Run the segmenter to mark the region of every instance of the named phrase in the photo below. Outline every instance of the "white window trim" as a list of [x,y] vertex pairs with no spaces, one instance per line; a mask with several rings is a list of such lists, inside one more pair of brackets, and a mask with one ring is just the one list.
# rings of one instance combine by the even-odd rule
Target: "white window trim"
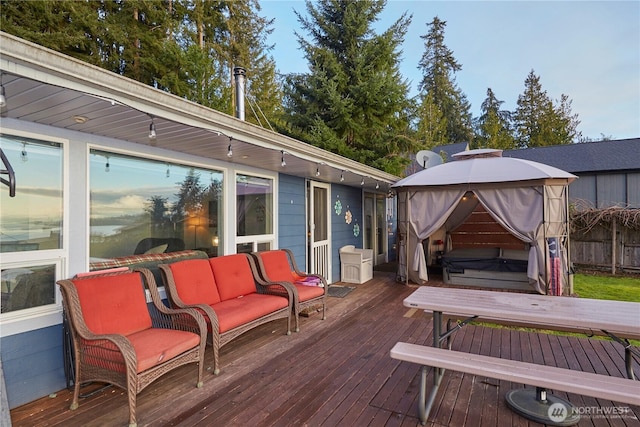
[[[3,128],[1,133],[6,135],[27,138],[43,142],[53,142],[61,145],[63,164],[63,204],[62,249],[36,251],[14,252],[8,252],[0,254],[1,259],[0,267],[7,268],[27,267],[56,264],[56,281],[65,278],[67,274],[67,269],[69,241],[69,176],[69,153],[70,147],[69,140],[44,134]],[[36,330],[62,323],[62,300],[60,291],[57,285],[54,285],[55,293],[55,304],[38,307],[0,314],[0,338]]]
[[237,222],[233,219],[233,224],[229,224],[228,230],[233,226],[233,231],[230,237],[233,239],[233,253],[237,252],[237,245],[242,244],[253,243],[253,250],[257,252],[257,245],[261,243],[270,243],[271,249],[277,249],[277,232],[279,224],[278,221],[279,214],[278,209],[278,173],[268,173],[261,171],[238,169],[233,171],[233,179],[230,186],[232,189],[232,197],[233,203],[227,204],[233,208],[233,214],[228,218],[237,218],[237,197],[236,188],[238,175],[244,175],[272,180],[273,185],[272,190],[273,216],[272,233],[266,234],[261,234],[246,236],[237,236]]
[[[54,291],[55,303],[51,304],[4,313],[0,316],[1,336],[3,337],[25,332],[57,324],[62,321],[62,297],[58,286],[54,284]],[[56,281],[64,277],[64,258],[55,256],[57,250],[41,251],[53,256],[49,258],[39,256],[35,256],[37,252],[30,252],[30,256],[20,256],[20,260],[7,260],[7,258],[15,258],[20,254],[12,253],[7,253],[3,254],[2,269],[11,268],[34,267],[54,265],[56,273]]]

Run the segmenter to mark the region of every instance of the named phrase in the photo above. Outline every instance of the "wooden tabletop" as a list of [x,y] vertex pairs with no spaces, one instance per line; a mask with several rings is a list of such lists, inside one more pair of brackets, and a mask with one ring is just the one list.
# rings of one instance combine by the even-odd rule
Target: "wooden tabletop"
[[588,331],[607,331],[621,338],[640,339],[640,303],[553,296],[507,292],[462,289],[422,286],[404,300],[404,306],[431,311],[438,311],[448,315],[471,317],[475,315],[481,318],[552,329],[572,329]]

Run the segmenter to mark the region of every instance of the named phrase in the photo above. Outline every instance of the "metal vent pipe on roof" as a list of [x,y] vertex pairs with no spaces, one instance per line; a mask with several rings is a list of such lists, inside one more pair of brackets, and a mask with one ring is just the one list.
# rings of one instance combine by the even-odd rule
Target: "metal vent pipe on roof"
[[245,82],[246,70],[242,67],[234,67],[233,70],[234,74],[235,88],[235,94],[236,102],[235,113],[235,117],[243,121],[245,120],[245,109],[244,105],[245,93]]

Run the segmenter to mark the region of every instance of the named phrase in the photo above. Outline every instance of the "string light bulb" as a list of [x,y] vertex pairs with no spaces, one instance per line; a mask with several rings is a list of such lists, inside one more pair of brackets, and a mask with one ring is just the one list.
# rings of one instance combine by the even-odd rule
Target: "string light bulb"
[[361,181],[361,184],[359,185],[364,186],[365,184],[364,176]]
[[106,173],[110,172],[110,166],[109,157],[106,157],[105,170]]
[[4,108],[7,104],[4,85],[0,84],[0,108]]
[[155,125],[153,117],[149,127],[149,132],[148,137],[150,141],[155,141],[157,137],[157,135]]
[[23,147],[21,153],[20,158],[22,162],[27,162],[28,160],[28,155],[26,149],[26,143],[23,143]]
[[340,182],[343,182],[344,180],[344,171],[341,171]]
[[375,188],[378,189],[379,189],[379,184],[377,181],[376,184]]
[[319,165],[316,169],[315,177],[316,176],[320,176]]
[[233,156],[233,153],[231,144],[228,145],[227,157],[230,158]]
[[281,152],[281,167],[286,167],[286,163],[284,155],[285,155],[285,153],[283,149]]

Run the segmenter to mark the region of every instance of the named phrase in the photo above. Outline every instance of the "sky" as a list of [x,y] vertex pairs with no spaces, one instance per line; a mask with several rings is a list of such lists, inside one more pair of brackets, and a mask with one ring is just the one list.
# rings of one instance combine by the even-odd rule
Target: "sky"
[[[419,37],[428,33],[428,25],[436,15],[445,22],[445,43],[463,69],[455,74],[456,83],[470,103],[473,117],[479,116],[481,103],[486,99],[487,89],[491,88],[498,100],[504,101],[501,108],[511,111],[516,109],[518,96],[524,92],[524,81],[532,70],[539,77],[542,88],[552,100],[559,100],[563,93],[571,100],[572,114],[578,114],[579,130],[584,138],[599,139],[603,136],[614,139],[640,138],[640,1],[455,1],[389,0],[374,27],[379,35],[406,12],[414,17],[402,45],[401,75],[410,82],[410,95],[415,95],[422,76],[418,63],[424,51],[424,41]],[[272,32],[266,43],[275,45],[272,52],[279,74],[308,72],[307,64],[293,31],[310,40],[309,35],[302,30],[293,11],[307,14],[303,0],[261,0],[262,16],[275,19]]]

